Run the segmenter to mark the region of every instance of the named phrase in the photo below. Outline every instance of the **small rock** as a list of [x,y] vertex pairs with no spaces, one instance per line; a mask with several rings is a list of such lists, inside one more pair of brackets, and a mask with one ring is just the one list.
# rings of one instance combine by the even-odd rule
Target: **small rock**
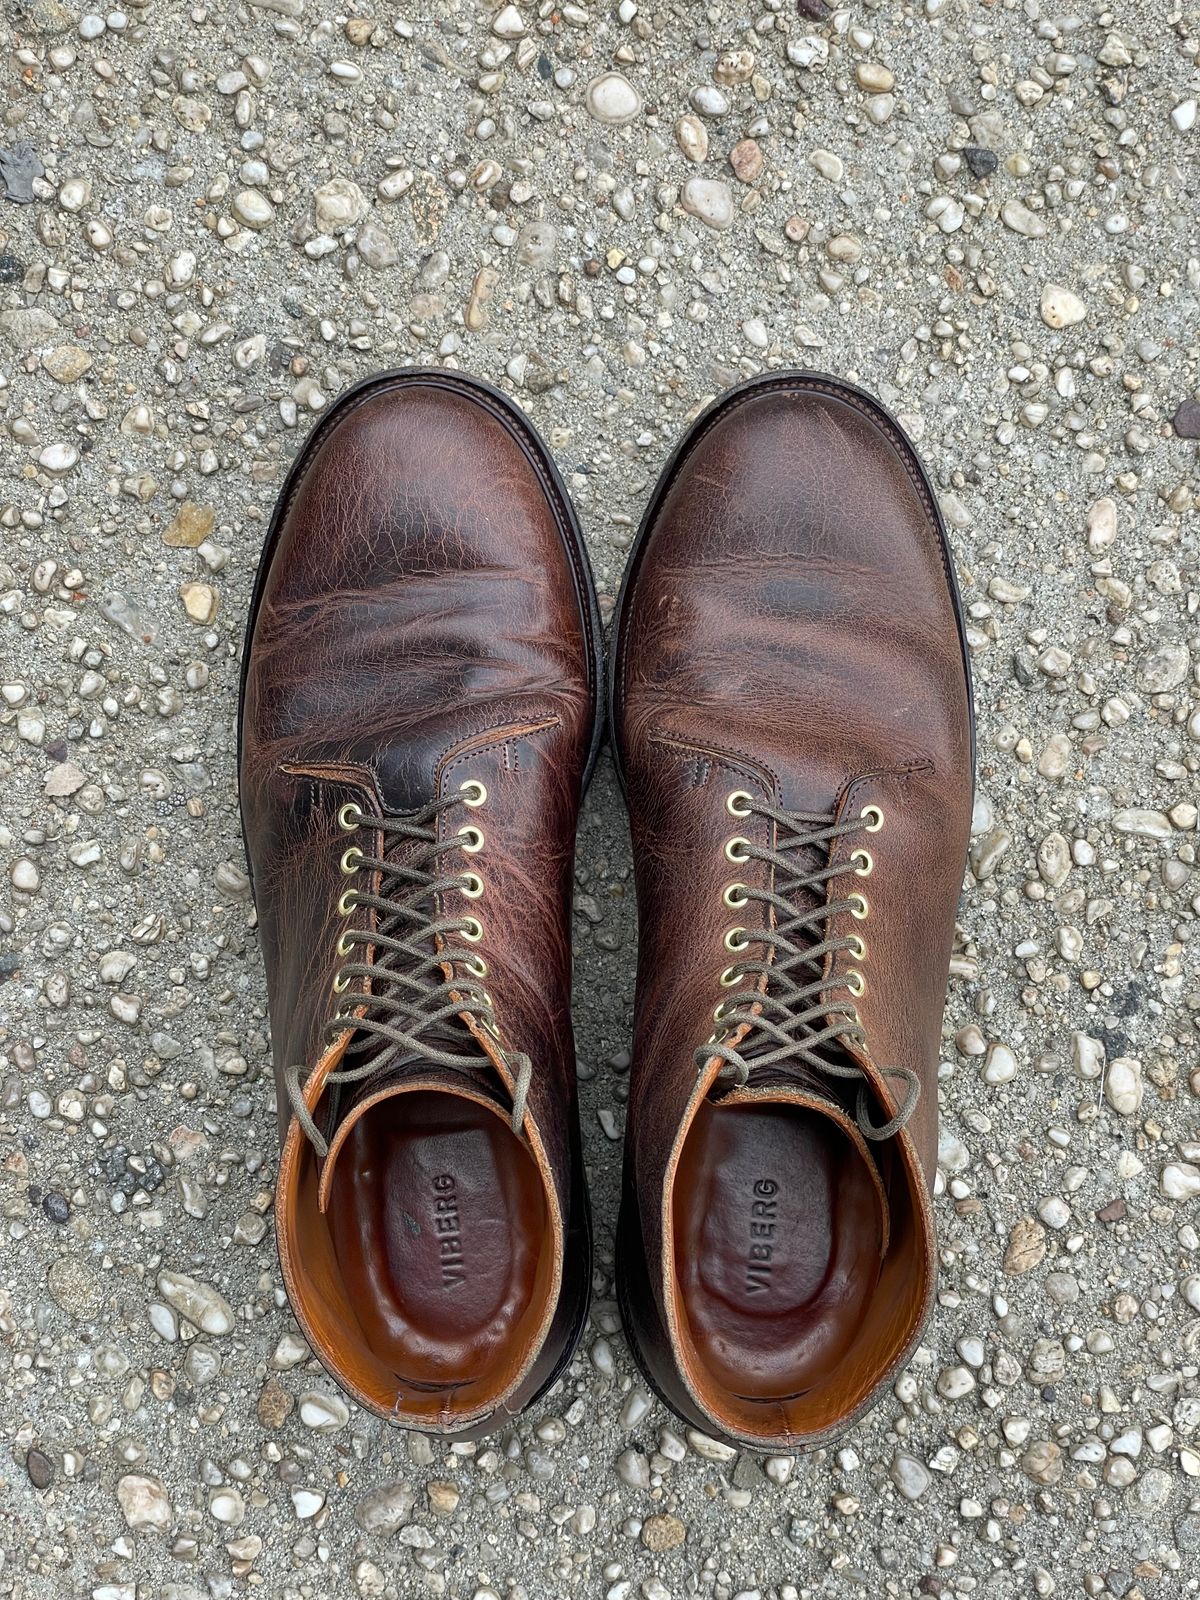
[[1060,1481],[1063,1475],[1062,1449],[1054,1441],[1036,1441],[1024,1453],[1021,1460],[1022,1469],[1032,1481],[1051,1487]]
[[675,136],[680,149],[686,158],[695,163],[703,162],[707,155],[709,146],[709,138],[707,130],[700,118],[689,113],[679,118],[675,126]]
[[246,227],[256,231],[266,227],[275,217],[275,208],[266,198],[255,190],[247,189],[238,193],[232,202],[231,209],[236,219]]
[[1046,1253],[1046,1230],[1042,1223],[1034,1216],[1025,1216],[1018,1220],[1011,1231],[1003,1260],[1004,1271],[1011,1275],[1020,1275],[1030,1271],[1042,1261]]
[[371,270],[382,271],[394,266],[400,260],[400,251],[390,234],[372,219],[368,219],[358,230],[355,239],[355,248],[362,259]]
[[498,37],[507,39],[522,37],[526,31],[525,23],[516,5],[511,4],[504,7],[495,17],[492,24],[492,31]]
[[136,1530],[166,1531],[171,1525],[175,1516],[165,1488],[160,1479],[134,1474],[121,1477],[116,1488],[118,1501],[129,1529]]
[[998,157],[994,152],[979,146],[965,146],[962,151],[962,155],[972,176],[978,179],[983,179],[992,175],[998,167]]
[[1187,1162],[1171,1163],[1164,1167],[1160,1180],[1160,1188],[1164,1196],[1176,1200],[1190,1200],[1200,1194],[1200,1166]]
[[216,1489],[209,1497],[209,1511],[213,1518],[224,1525],[232,1527],[239,1526],[245,1517],[245,1504],[241,1494],[234,1486],[226,1486]]
[[932,1481],[932,1475],[924,1463],[914,1456],[904,1453],[897,1453],[892,1458],[889,1469],[890,1476],[894,1485],[903,1497],[910,1501],[917,1501],[929,1488]]
[[379,1486],[360,1501],[355,1512],[355,1517],[360,1527],[368,1533],[390,1536],[408,1521],[415,1504],[415,1497],[409,1486],[401,1481]]
[[620,126],[632,122],[642,110],[642,96],[625,77],[615,72],[607,72],[591,80],[585,92],[585,105],[588,112],[595,120],[613,126]]
[[175,1310],[191,1324],[205,1333],[216,1336],[228,1334],[232,1330],[234,1323],[232,1308],[215,1288],[185,1275],[164,1268],[159,1273],[156,1280],[158,1291]]
[[355,226],[366,214],[368,203],[362,191],[356,183],[344,178],[335,178],[318,188],[313,195],[314,216],[317,229],[321,233],[337,236]]
[[1042,319],[1050,328],[1059,329],[1080,323],[1087,315],[1087,308],[1084,302],[1070,290],[1058,284],[1049,284],[1043,289],[1040,305]]
[[855,73],[859,86],[871,94],[888,93],[895,87],[895,75],[883,64],[868,61],[859,63],[856,67]]
[[732,225],[734,214],[732,193],[726,184],[718,180],[698,178],[688,179],[682,188],[681,201],[683,209],[713,229],[719,231],[727,230]]
[[753,184],[761,174],[764,167],[764,157],[761,149],[755,140],[749,138],[739,141],[730,152],[729,159],[730,165],[738,179],[745,184]]
[[64,384],[76,381],[92,367],[92,358],[85,350],[75,345],[64,345],[47,352],[42,359],[43,368],[57,381]]
[[213,621],[218,609],[219,601],[216,592],[207,584],[196,581],[189,581],[181,585],[179,593],[187,614],[192,621],[201,624],[207,624]]
[[79,463],[80,451],[72,444],[64,442],[54,444],[43,449],[38,458],[41,469],[54,476],[61,476],[72,470]]
[[1044,238],[1048,233],[1048,226],[1041,216],[1031,210],[1018,200],[1009,198],[1001,208],[1001,218],[1005,225],[1013,231],[1025,237],[1034,238]]
[[349,1409],[340,1396],[320,1391],[311,1391],[301,1396],[299,1403],[299,1418],[305,1426],[319,1433],[328,1433],[336,1431],[347,1424],[350,1416]]
[[458,1507],[460,1500],[460,1491],[454,1483],[436,1479],[427,1485],[427,1493],[431,1509],[436,1515],[451,1515]]
[[1121,1056],[1108,1063],[1104,1086],[1105,1096],[1110,1106],[1121,1115],[1130,1116],[1135,1115],[1141,1104],[1143,1092],[1141,1061]]
[[183,501],[173,520],[164,531],[162,537],[164,545],[174,548],[198,548],[211,534],[215,521],[215,514],[212,508],[189,501]]
[[671,1514],[656,1514],[646,1518],[642,1525],[641,1538],[643,1545],[653,1553],[659,1554],[676,1548],[685,1542],[687,1531],[686,1527],[679,1517]]
[[1189,399],[1180,404],[1172,419],[1172,426],[1179,437],[1191,439],[1200,439],[1200,401]]

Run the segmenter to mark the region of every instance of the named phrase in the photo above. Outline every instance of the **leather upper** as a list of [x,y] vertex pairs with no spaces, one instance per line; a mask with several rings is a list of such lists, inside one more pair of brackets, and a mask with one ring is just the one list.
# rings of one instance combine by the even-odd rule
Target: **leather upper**
[[[245,833],[266,967],[284,1157],[280,1177],[280,1208],[315,1183],[280,1075],[290,1063],[302,1063],[311,1107],[337,1057],[325,1047],[345,879],[339,865],[347,840],[337,813],[349,801],[371,816],[413,812],[471,779],[487,787],[486,808],[438,818],[443,831],[487,818],[482,897],[469,907],[486,931],[481,943],[504,1050],[528,1053],[534,1066],[523,1133],[552,1184],[563,1231],[587,1229],[581,1201],[570,990],[570,908],[576,819],[593,737],[600,671],[585,561],[564,497],[540,441],[493,392],[448,373],[412,371],[387,375],[343,399],[315,430],[282,495],[266,550],[244,668],[240,785]],[[366,1402],[386,1411],[386,1396],[364,1374],[337,1372]],[[482,1034],[479,1046],[496,1060],[499,1093],[511,1086],[495,1041]],[[282,1210],[280,1246],[292,1277],[308,1272],[302,1248],[286,1256]],[[326,1328],[305,1325],[319,1347],[337,1337],[337,1305]],[[329,1273],[323,1245],[313,1245],[312,1272]]]
[[[930,493],[911,449],[881,407],[835,381],[793,374],[759,380],[715,405],[693,428],[657,489],[627,577],[614,652],[613,727],[630,809],[639,904],[639,959],[634,1048],[627,1122],[624,1248],[644,1263],[631,1274],[650,1302],[636,1320],[659,1384],[701,1425],[719,1426],[677,1374],[680,1352],[672,1343],[669,1189],[682,1129],[713,1086],[715,1071],[699,1078],[693,1055],[710,1034],[729,953],[723,939],[732,921],[753,928],[771,913],[758,901],[733,914],[721,896],[732,879],[769,887],[764,863],[731,866],[723,847],[734,834],[771,845],[771,823],[728,814],[729,792],[741,789],[790,810],[856,816],[868,803],[881,807],[887,823],[876,836],[838,840],[834,852],[870,844],[869,919],[861,926],[844,913],[829,930],[833,937],[866,932],[865,994],[856,1002],[874,1064],[914,1068],[923,1085],[915,1114],[888,1157],[908,1163],[921,1190],[931,1185],[936,1163],[938,1047],[945,988],[971,814],[973,757],[970,698],[949,560]],[[860,1373],[830,1405],[826,1434],[863,1406],[888,1373]],[[932,1221],[926,1192],[912,1201],[929,1269],[915,1292],[928,1303],[933,1279]],[[886,1117],[895,1107],[881,1079],[875,1096]]]

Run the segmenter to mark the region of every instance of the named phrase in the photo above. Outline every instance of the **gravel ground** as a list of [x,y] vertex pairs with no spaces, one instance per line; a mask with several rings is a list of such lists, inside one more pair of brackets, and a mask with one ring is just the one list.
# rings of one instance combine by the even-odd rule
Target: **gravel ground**
[[[923,0],[520,3],[449,0],[346,17],[319,0],[137,0],[105,17],[56,0],[7,0],[0,201],[0,981],[0,1201],[8,1243],[0,1310],[0,1595],[220,1600],[253,1584],[268,1595],[797,1599],[804,1595],[1177,1596],[1200,1591],[1200,1106],[1193,927],[1200,719],[1196,498],[1200,332],[1196,0]],[[688,1434],[643,1390],[612,1304],[612,1259],[635,940],[628,839],[611,769],[602,758],[582,826],[577,909],[577,1009],[586,1149],[599,1231],[591,1328],[559,1390],[506,1435],[454,1450],[398,1433],[342,1403],[286,1312],[270,1224],[276,1146],[263,979],[234,803],[234,723],[241,627],[275,489],[309,425],[342,387],[376,368],[417,361],[461,365],[513,391],[549,439],[577,500],[607,607],[652,481],[687,420],[724,385],[771,366],[813,366],[866,383],[898,411],[941,491],[968,610],[980,723],[979,800],[943,1039],[940,1307],[910,1372],[836,1451],[761,1462]]]

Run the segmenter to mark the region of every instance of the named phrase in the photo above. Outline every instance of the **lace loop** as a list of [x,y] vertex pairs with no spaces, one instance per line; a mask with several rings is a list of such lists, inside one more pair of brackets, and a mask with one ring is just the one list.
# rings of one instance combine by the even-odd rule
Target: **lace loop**
[[[855,1119],[863,1137],[877,1142],[890,1138],[909,1122],[921,1093],[918,1075],[906,1067],[878,1067],[881,1077],[904,1087],[899,1110],[882,1126],[872,1122],[868,1075],[862,1068],[836,1056],[837,1047],[852,1044],[866,1054],[867,1039],[852,999],[866,991],[862,974],[853,968],[841,970],[829,959],[844,951],[862,961],[867,950],[861,935],[830,936],[835,918],[848,913],[861,923],[867,915],[867,898],[858,891],[841,898],[833,894],[834,881],[848,872],[865,878],[874,865],[872,854],[858,847],[844,860],[832,860],[837,840],[859,832],[879,833],[885,818],[879,806],[866,806],[858,816],[839,820],[834,814],[789,811],[739,790],[729,797],[727,808],[735,817],[761,816],[776,825],[776,843],[765,847],[739,834],[726,845],[725,856],[734,862],[761,861],[771,870],[770,887],[734,883],[725,890],[725,903],[738,908],[754,901],[775,912],[775,924],[756,929],[732,928],[726,936],[727,947],[739,952],[752,945],[763,950],[759,958],[738,960],[721,975],[725,987],[753,979],[754,986],[724,1000],[715,1013],[720,1030],[694,1054],[699,1072],[715,1057],[723,1062],[719,1076],[744,1087],[753,1071],[787,1061],[803,1063],[819,1076],[858,1083]],[[743,1025],[748,1031],[738,1050],[724,1041]],[[825,859],[812,866],[812,851]]]
[[[371,817],[351,803],[340,808],[337,819],[343,832],[374,831],[383,834],[385,846],[379,855],[353,844],[341,856],[341,870],[353,883],[340,897],[339,912],[348,918],[365,908],[376,913],[373,928],[345,926],[338,937],[337,952],[343,958],[332,987],[341,999],[323,1029],[327,1043],[349,1034],[342,1063],[364,1054],[368,1059],[330,1073],[324,1083],[336,1090],[383,1074],[396,1059],[408,1055],[454,1070],[480,1071],[493,1064],[463,1022],[467,1017],[499,1039],[494,1003],[479,980],[486,967],[472,948],[457,948],[452,935],[476,944],[484,931],[477,917],[439,915],[440,898],[455,891],[476,899],[483,883],[476,870],[449,871],[440,863],[449,853],[468,851],[474,861],[485,842],[483,831],[474,824],[439,840],[438,821],[443,812],[460,805],[475,809],[487,799],[483,785],[473,782],[407,816]],[[283,1074],[290,1104],[302,1130],[322,1158],[329,1148],[304,1101],[302,1065],[289,1065]],[[501,1052],[514,1078],[512,1128],[519,1134],[523,1124],[532,1069],[528,1055]],[[464,1052],[446,1047],[446,1036],[460,1039]],[[407,844],[413,847],[399,858],[395,852]]]

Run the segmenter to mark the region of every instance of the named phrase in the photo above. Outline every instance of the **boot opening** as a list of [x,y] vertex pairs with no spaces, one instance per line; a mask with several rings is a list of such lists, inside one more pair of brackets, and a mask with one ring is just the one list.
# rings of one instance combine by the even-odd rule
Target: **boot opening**
[[928,1278],[909,1178],[888,1147],[870,1147],[847,1117],[799,1097],[774,1099],[734,1095],[718,1101],[701,1100],[683,1140],[670,1197],[674,1312],[681,1365],[694,1394],[720,1430],[766,1441],[818,1433],[851,1415],[882,1369],[906,1346],[922,1319]]
[[344,1384],[368,1403],[408,1425],[453,1432],[494,1410],[514,1388],[544,1338],[557,1296],[561,1268],[546,1185],[534,1155],[498,1108],[466,1095],[435,1089],[417,1089],[370,1102],[331,1152],[335,1165],[324,1174],[324,1210],[319,1195],[322,1164],[306,1139],[297,1142],[291,1203],[280,1209],[280,1245],[294,1305],[318,1352]]

